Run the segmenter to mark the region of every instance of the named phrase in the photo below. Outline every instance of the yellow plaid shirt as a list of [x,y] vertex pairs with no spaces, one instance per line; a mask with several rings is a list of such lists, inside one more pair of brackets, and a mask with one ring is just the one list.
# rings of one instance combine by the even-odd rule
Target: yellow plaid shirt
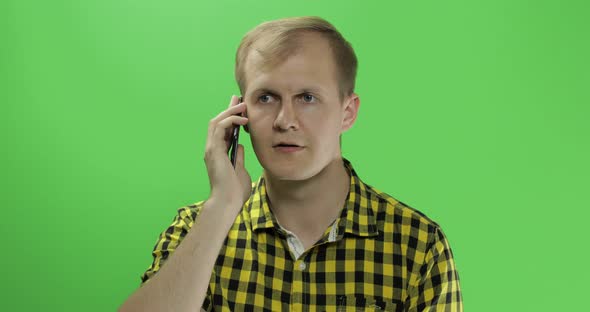
[[[350,176],[350,191],[345,205],[336,221],[337,227],[328,227],[322,238],[297,258],[286,238],[292,237],[277,222],[269,207],[263,176],[253,184],[252,194],[234,221],[214,266],[203,308],[208,311],[463,311],[462,298],[458,276],[450,246],[439,225],[417,210],[362,182],[349,161],[343,158],[343,163]],[[169,228],[162,232],[153,250],[153,262],[141,277],[143,284],[158,271],[186,235],[199,215],[203,201],[181,208]]]

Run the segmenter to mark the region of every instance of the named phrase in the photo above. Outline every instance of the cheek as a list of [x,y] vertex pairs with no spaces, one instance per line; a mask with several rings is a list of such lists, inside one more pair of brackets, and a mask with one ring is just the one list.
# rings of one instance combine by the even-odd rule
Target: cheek
[[248,108],[248,111],[247,116],[249,119],[249,124],[253,124],[253,127],[257,127],[259,128],[263,126],[264,125],[271,123],[272,121],[273,112],[269,109],[252,108]]
[[331,151],[335,146],[339,145],[339,124],[338,124],[332,120],[321,119],[316,121],[311,119],[308,125],[312,128],[307,128],[308,137],[315,147],[317,149],[324,152]]
[[314,127],[316,133],[325,137],[334,135],[334,133],[340,131],[341,123],[337,116],[335,112],[330,112],[332,113],[317,114],[307,119],[308,122],[306,122],[310,127]]
[[267,128],[268,129],[269,125],[267,121],[257,116],[251,117],[249,115],[249,119],[248,126],[250,130],[250,134],[253,135],[262,135],[266,132],[268,132]]
[[258,118],[251,118],[248,124],[250,138],[252,143],[254,147],[263,146],[270,138],[272,130],[269,125],[265,121]]

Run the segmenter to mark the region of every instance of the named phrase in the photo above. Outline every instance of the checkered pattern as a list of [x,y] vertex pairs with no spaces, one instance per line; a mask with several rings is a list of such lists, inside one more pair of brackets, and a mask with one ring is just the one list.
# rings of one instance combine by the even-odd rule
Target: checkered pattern
[[[251,197],[247,200],[229,232],[215,264],[203,308],[209,311],[463,311],[458,275],[450,246],[439,225],[417,210],[362,182],[349,161],[343,158],[343,163],[350,175],[350,192],[339,217],[335,241],[330,240],[330,227],[318,242],[295,260],[289,249],[285,231],[279,227],[269,207],[263,176],[254,184]],[[154,262],[141,277],[143,284],[156,273],[185,236],[199,215],[203,202],[180,208],[171,226],[161,234],[153,250]]]

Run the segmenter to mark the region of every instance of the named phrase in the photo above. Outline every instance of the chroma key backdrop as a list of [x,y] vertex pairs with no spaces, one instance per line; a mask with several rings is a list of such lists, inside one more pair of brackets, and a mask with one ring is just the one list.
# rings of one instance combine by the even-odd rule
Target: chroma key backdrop
[[[115,311],[140,284],[140,276],[152,262],[151,251],[160,233],[170,224],[178,208],[208,198],[209,183],[203,158],[208,122],[228,105],[231,94],[240,94],[233,76],[235,52],[243,34],[263,21],[291,16],[314,15],[323,17],[335,25],[355,49],[359,62],[356,90],[362,102],[356,124],[343,135],[343,155],[352,162],[363,180],[431,217],[441,225],[453,249],[467,311],[576,311],[586,309],[589,276],[588,263],[590,125],[590,18],[588,1],[454,1],[194,1],[115,0],[75,1],[2,0],[0,4],[0,130],[2,140],[0,158],[0,234],[2,246],[0,261],[0,311]],[[240,139],[246,150],[246,166],[254,180],[263,172],[254,154],[248,134],[242,131]]]

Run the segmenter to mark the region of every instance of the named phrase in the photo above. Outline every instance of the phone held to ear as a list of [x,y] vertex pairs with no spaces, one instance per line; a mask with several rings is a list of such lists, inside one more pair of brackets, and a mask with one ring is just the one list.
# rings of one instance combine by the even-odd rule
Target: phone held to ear
[[[239,126],[234,126],[232,131],[231,142],[229,152],[230,159],[233,167],[235,168],[237,156],[238,145],[240,126],[238,125]],[[238,104],[243,102],[243,99],[240,95]]]

